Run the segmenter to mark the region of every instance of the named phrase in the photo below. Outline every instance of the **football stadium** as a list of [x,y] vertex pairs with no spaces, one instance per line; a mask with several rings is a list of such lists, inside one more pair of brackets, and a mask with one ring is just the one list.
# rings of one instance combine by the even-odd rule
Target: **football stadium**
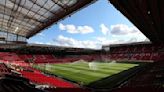
[[[132,42],[128,43],[110,44],[102,45],[100,49],[86,48],[81,48],[72,46],[62,46],[50,44],[34,44],[28,43],[28,39],[29,39],[37,35],[41,32],[47,29],[65,19],[77,13],[102,0],[0,0],[0,92],[71,92],[163,92],[164,90],[164,27],[164,0],[106,0],[110,6],[111,5],[143,33],[150,41]],[[66,27],[62,24],[61,26],[64,31]],[[82,26],[80,26],[78,30],[82,30]],[[85,26],[86,30],[89,26]]]

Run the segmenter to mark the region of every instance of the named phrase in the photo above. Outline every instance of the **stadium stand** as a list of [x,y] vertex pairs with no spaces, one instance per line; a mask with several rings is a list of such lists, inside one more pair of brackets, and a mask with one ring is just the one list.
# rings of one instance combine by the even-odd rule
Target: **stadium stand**
[[7,74],[11,74],[11,72],[9,68],[7,68],[7,67],[4,63],[0,63],[0,76]]
[[6,65],[7,64],[1,63],[0,64],[0,92],[28,92],[30,91],[35,92],[45,92],[41,90],[35,88],[33,84],[32,86],[29,82],[29,80],[20,76],[15,76],[13,72],[13,71],[10,70]]
[[12,75],[8,76],[10,75],[6,75],[0,78],[0,92],[31,92],[29,91],[34,92],[45,92],[41,90],[35,88],[33,84],[32,86],[28,81],[29,80],[20,77],[10,76]]
[[[69,55],[65,54],[65,56],[54,55],[50,53],[51,54],[37,54],[33,53],[29,54],[20,54],[19,51],[17,52],[0,52],[0,57],[1,57],[0,59],[4,61],[5,62],[13,62],[22,63],[20,62],[24,63],[22,62],[27,61],[38,63],[59,63],[72,62],[82,59],[89,61],[94,60],[100,60],[101,56],[100,58],[100,55],[91,54],[90,56],[88,55]],[[79,52],[73,52],[76,53],[81,53]]]
[[29,59],[33,59],[33,56],[31,55],[19,55],[20,58],[24,60]]
[[51,85],[58,88],[76,88],[76,86],[71,83],[65,81],[61,79],[49,76],[47,76],[41,73],[37,72],[38,73],[34,72],[24,71],[20,71],[24,77],[29,79],[33,82],[39,84],[46,84]]
[[163,86],[164,82],[164,78],[163,75],[164,77],[163,68],[164,62],[162,61],[160,61],[158,62],[153,63],[147,67],[144,68],[141,72],[137,73],[137,75],[132,78],[123,85],[122,85],[117,89],[116,89],[111,92],[125,92],[129,91],[136,92],[140,92],[142,88],[142,92],[144,89],[144,92],[162,92],[164,91]]
[[[55,63],[53,64],[60,63],[64,63],[73,62],[81,59],[86,60],[88,60],[88,62],[96,60],[100,60],[103,58],[107,58],[110,60],[153,60],[162,60],[164,53],[163,55],[163,50],[162,45],[156,46],[152,44],[146,45],[139,45],[139,46],[135,44],[136,45],[132,45],[133,47],[132,49],[130,44],[125,47],[121,46],[113,47],[109,48],[111,49],[110,52],[95,52],[97,51],[87,54],[89,53],[79,54],[82,51],[77,52],[72,50],[74,52],[62,54],[57,53],[59,54],[52,53],[46,54],[44,53],[47,52],[45,48],[42,52],[43,53],[38,52],[40,53],[26,53],[26,50],[24,50],[25,52],[21,54],[19,50],[7,52],[0,52],[1,57],[1,61],[5,62],[3,63],[10,62],[13,64],[16,64],[24,68],[23,69],[22,71],[21,68],[19,72],[22,74],[23,77],[28,79],[33,83],[36,85],[49,85],[55,87],[55,88],[47,88],[47,90],[58,90],[56,88],[76,88],[80,86],[74,84],[74,83],[66,81],[66,80],[56,77],[45,74],[29,66],[31,64],[27,64],[30,63],[38,64],[47,63]],[[133,84],[132,83],[128,81],[128,82],[130,85],[135,85],[135,83]],[[148,51],[149,46],[150,48],[151,46],[152,50]],[[28,52],[29,51],[34,49],[29,49],[32,47],[28,48]],[[126,89],[126,86],[122,88],[122,89]],[[139,49],[142,52],[138,52]],[[32,60],[29,62],[30,61],[27,62],[27,60]],[[23,63],[28,65],[23,65]],[[136,74],[139,75],[143,75],[141,74]],[[101,57],[100,55],[101,53]]]
[[104,57],[110,56],[108,58],[108,59],[115,60],[152,60],[156,61],[160,60],[164,60],[164,52],[162,46],[163,48],[164,44],[163,43],[157,44],[159,45],[148,43],[150,44],[140,43],[134,43],[136,44],[130,43],[132,44],[123,45],[119,44],[121,45],[116,45],[110,46],[110,52],[106,54],[108,55]]
[[70,88],[69,89],[67,88],[60,88],[56,89],[52,88],[46,88],[45,90],[49,92],[93,92],[89,89],[83,88],[72,88],[74,89]]
[[16,53],[8,52],[0,52],[0,56],[2,60],[9,61],[21,61],[21,60],[17,55]]
[[[58,88],[58,87],[63,88],[63,87],[66,88],[76,88],[77,86],[72,83],[68,82],[56,77],[51,77],[53,76],[46,75],[37,70],[32,68],[33,67],[30,67],[28,63],[30,62],[26,62],[27,59],[31,59],[35,60],[31,63],[63,63],[71,61],[74,58],[65,58],[63,59],[59,58],[61,59],[56,58],[51,54],[48,55],[46,54],[47,55],[41,54],[42,55],[38,54],[29,54],[25,55],[27,54],[20,55],[16,53],[12,52],[0,52],[1,62],[5,62],[0,64],[1,73],[0,74],[9,74],[8,69],[4,66],[5,64],[3,63],[10,64],[15,67],[18,66],[22,67],[23,69],[23,71],[19,69],[18,69],[20,73],[21,73],[23,77],[30,79],[31,82],[39,84],[48,84]],[[18,68],[14,68],[12,69],[16,69]]]

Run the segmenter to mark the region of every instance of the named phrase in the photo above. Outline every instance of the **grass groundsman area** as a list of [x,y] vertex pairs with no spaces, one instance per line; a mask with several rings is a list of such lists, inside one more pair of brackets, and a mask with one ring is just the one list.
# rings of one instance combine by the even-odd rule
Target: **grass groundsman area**
[[[70,63],[54,64],[42,64],[34,65],[34,67],[38,69],[43,71],[44,72],[48,72],[50,73],[66,79],[73,81],[82,85],[88,85],[104,78],[112,76],[120,73],[131,69],[140,65],[141,64],[135,63],[120,63],[112,62],[108,63],[92,62],[81,62],[77,61],[79,62]],[[114,78],[117,80],[119,79]],[[117,76],[118,78],[118,75]]]

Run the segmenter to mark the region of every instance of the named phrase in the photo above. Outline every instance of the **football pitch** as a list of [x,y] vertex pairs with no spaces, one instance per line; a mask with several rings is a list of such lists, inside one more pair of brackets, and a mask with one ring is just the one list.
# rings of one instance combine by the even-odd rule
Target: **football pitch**
[[34,65],[34,67],[43,71],[44,72],[48,72],[57,76],[70,80],[83,85],[87,85],[91,83],[113,75],[118,74],[124,71],[126,71],[132,68],[139,66],[141,64],[135,63],[118,63],[112,62],[108,63],[92,62],[75,62],[73,63],[54,64],[42,64]]

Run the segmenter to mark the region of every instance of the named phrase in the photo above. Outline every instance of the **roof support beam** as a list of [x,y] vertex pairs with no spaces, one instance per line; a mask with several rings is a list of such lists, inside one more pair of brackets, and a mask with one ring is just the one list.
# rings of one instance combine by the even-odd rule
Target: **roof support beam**
[[[83,7],[86,6],[91,3],[95,2],[97,0],[87,0],[79,1],[81,0],[69,1],[70,0],[66,1],[63,2],[59,0],[2,0],[0,3],[0,28],[10,33],[12,33],[25,36],[28,38],[43,30],[51,25],[68,16],[70,16],[71,13],[73,13]],[[19,27],[19,30],[17,32],[16,30],[15,32],[16,28]]]
[[[162,0],[109,0],[118,10],[130,20],[139,30],[153,42],[164,42],[164,36],[161,34],[164,34],[164,31],[161,29],[164,29],[164,24],[162,27],[162,19],[164,22],[164,11],[163,7],[164,5],[164,1]],[[163,17],[162,15],[163,13]]]

